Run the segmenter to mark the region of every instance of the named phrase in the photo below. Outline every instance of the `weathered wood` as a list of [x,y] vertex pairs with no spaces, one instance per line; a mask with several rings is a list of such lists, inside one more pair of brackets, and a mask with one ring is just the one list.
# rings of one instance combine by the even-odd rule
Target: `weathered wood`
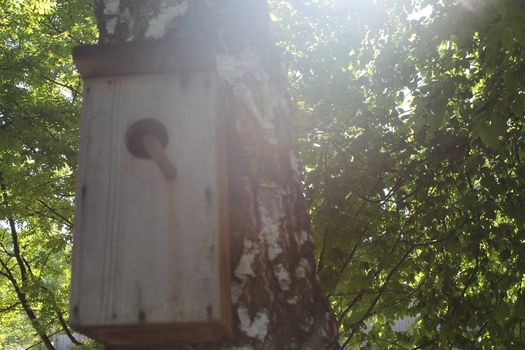
[[[219,110],[217,79],[212,73],[193,73],[182,76],[173,74],[128,76],[87,79],[85,87],[85,97],[81,123],[81,139],[78,174],[71,308],[71,321],[75,328],[96,339],[111,344],[154,344],[216,340],[231,332],[230,270],[228,259],[227,209],[223,122]],[[177,177],[169,180],[153,159],[135,157],[126,146],[126,132],[133,123],[151,117],[165,126],[169,138],[164,150],[167,157],[177,169]]]
[[[133,42],[140,46],[142,41],[158,40],[163,42],[189,39],[200,45],[203,41],[195,36],[207,38],[215,63],[227,116],[227,157],[230,207],[231,293],[233,330],[231,338],[211,343],[171,347],[170,350],[333,350],[341,348],[337,341],[337,324],[330,310],[329,304],[316,276],[314,249],[303,193],[294,143],[294,110],[287,88],[286,75],[281,70],[280,55],[269,34],[269,11],[266,0],[228,0],[214,1],[182,0],[153,0],[145,1],[123,0],[98,0],[96,10],[97,23],[100,33],[99,42],[111,45],[126,45]],[[143,347],[134,344],[125,350],[168,350],[151,344]]]
[[110,76],[165,73],[174,73],[185,74],[191,72],[212,72],[216,70],[215,58],[211,50],[209,42],[201,37],[172,40],[168,39],[112,44],[86,45],[76,47],[73,51],[73,57],[76,65],[83,78]]
[[166,154],[163,146],[155,135],[149,134],[142,139],[142,143],[149,157],[155,161],[164,175],[165,179],[169,180],[173,180],[176,176],[176,168]]

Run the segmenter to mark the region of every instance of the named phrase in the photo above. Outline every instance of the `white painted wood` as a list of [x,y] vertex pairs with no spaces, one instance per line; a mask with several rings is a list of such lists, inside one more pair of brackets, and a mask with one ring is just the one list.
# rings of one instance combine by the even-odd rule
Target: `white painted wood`
[[[217,82],[213,75],[202,73],[192,73],[182,77],[166,74],[88,79],[81,119],[81,139],[77,187],[71,306],[71,321],[78,329],[150,325],[166,325],[184,323],[216,321],[224,322],[229,291],[224,279],[229,273],[225,257],[221,217],[221,207],[225,202],[218,143]],[[155,118],[166,127],[170,138],[165,152],[178,171],[175,180],[167,180],[154,160],[137,158],[128,151],[125,142],[126,129],[133,123],[144,118]]]

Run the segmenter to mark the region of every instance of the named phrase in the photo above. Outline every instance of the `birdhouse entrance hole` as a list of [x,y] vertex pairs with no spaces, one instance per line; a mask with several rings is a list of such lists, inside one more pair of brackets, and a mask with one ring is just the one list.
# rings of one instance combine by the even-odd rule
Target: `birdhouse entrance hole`
[[160,122],[151,118],[142,119],[132,124],[127,130],[125,138],[127,148],[136,157],[145,159],[152,158],[145,144],[146,137],[152,136],[156,139],[163,149],[167,146],[169,139],[168,133],[165,126]]
[[154,119],[149,118],[142,119],[132,124],[127,130],[125,138],[126,145],[129,151],[136,157],[141,158],[152,159],[158,166],[167,180],[175,179],[176,173],[176,168],[166,154],[165,149],[169,141],[168,133],[165,126],[160,122]]

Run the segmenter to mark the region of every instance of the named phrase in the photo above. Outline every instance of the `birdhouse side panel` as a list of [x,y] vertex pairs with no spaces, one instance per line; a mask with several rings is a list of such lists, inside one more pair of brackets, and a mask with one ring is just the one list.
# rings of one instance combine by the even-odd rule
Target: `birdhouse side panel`
[[[208,74],[194,73],[184,77],[173,75],[148,75],[89,79],[82,118],[76,217],[72,299],[72,322],[81,327],[123,327],[131,325],[159,325],[224,321],[228,312],[229,288],[225,272],[224,216],[225,194],[221,160],[219,155],[220,143],[217,86],[216,79]],[[130,152],[126,137],[129,127],[144,119],[152,119],[163,126],[168,136],[164,149],[166,156],[176,166],[176,177],[169,180],[152,159],[138,157]]]

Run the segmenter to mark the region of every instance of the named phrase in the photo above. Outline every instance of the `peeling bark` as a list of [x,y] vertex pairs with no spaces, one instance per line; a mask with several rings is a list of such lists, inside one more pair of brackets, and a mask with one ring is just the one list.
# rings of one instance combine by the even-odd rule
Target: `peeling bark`
[[221,343],[190,347],[184,345],[179,349],[256,350],[270,349],[279,350],[296,349],[303,350],[338,349],[336,322],[330,311],[328,302],[315,274],[314,250],[309,221],[302,192],[293,134],[293,107],[288,93],[286,75],[281,68],[280,56],[269,34],[268,6],[264,0],[170,0],[100,0],[96,8],[101,42],[110,43],[165,38],[205,38],[213,43],[229,123],[228,140],[231,212],[232,295],[234,322],[234,338]]

